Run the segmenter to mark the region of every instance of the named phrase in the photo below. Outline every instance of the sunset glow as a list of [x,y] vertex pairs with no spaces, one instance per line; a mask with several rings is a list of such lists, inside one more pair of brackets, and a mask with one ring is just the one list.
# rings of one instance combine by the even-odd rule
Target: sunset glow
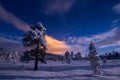
[[68,45],[63,41],[58,40],[50,36],[46,36],[48,48],[47,52],[57,54],[64,54],[66,52],[64,51],[70,50],[70,46]]

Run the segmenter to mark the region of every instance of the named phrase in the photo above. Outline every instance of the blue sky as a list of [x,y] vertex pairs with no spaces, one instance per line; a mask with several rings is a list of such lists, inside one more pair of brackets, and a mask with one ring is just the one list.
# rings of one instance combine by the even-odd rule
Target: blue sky
[[[4,43],[9,45],[9,42],[15,43],[19,44],[21,40],[23,35],[23,32],[28,30],[30,24],[31,25],[35,25],[38,21],[42,22],[45,27],[47,28],[47,33],[49,37],[50,35],[50,40],[52,37],[52,40],[56,40],[59,42],[55,45],[60,45],[67,48],[63,49],[57,49],[63,51],[58,53],[62,53],[66,50],[75,51],[80,51],[83,53],[88,53],[87,51],[89,43],[92,40],[96,46],[99,53],[102,53],[111,51],[115,50],[119,51],[120,49],[120,39],[119,35],[120,31],[120,1],[118,0],[34,0],[9,0],[11,1],[5,0],[0,0],[0,25],[1,27],[0,32],[0,36],[1,40],[0,41],[0,45],[1,47],[5,46]],[[50,50],[49,50],[49,51],[53,52]]]

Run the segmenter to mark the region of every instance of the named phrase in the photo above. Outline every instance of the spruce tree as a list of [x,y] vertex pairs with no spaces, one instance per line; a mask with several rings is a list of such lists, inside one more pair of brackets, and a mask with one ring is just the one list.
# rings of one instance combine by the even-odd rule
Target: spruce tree
[[99,57],[97,56],[98,54],[94,45],[91,40],[91,43],[89,45],[89,55],[90,65],[92,70],[95,75],[101,75],[100,69],[98,68],[100,68]]

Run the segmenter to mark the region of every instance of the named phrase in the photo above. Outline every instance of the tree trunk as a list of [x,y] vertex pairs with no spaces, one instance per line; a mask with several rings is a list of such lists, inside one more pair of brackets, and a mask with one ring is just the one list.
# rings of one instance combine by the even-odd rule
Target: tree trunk
[[36,51],[35,55],[36,53],[35,60],[34,70],[38,70],[38,51],[39,47],[37,47]]

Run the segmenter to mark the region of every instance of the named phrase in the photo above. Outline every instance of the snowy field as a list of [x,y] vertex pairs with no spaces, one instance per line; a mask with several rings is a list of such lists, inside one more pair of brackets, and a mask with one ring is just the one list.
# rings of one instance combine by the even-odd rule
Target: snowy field
[[93,75],[91,70],[90,69],[89,65],[89,61],[85,60],[82,60],[78,61],[74,61],[70,64],[63,64],[59,61],[55,62],[56,61],[47,61],[47,64],[43,64],[39,63],[39,69],[40,70],[36,71],[33,70],[34,62],[26,63],[28,64],[24,63],[15,63],[17,64],[9,63],[1,63],[0,66],[0,80],[119,80],[120,78],[120,60],[118,60],[114,62],[111,60],[107,61],[107,63],[106,64],[102,64],[101,69],[101,70],[103,74],[104,75],[97,76]]

